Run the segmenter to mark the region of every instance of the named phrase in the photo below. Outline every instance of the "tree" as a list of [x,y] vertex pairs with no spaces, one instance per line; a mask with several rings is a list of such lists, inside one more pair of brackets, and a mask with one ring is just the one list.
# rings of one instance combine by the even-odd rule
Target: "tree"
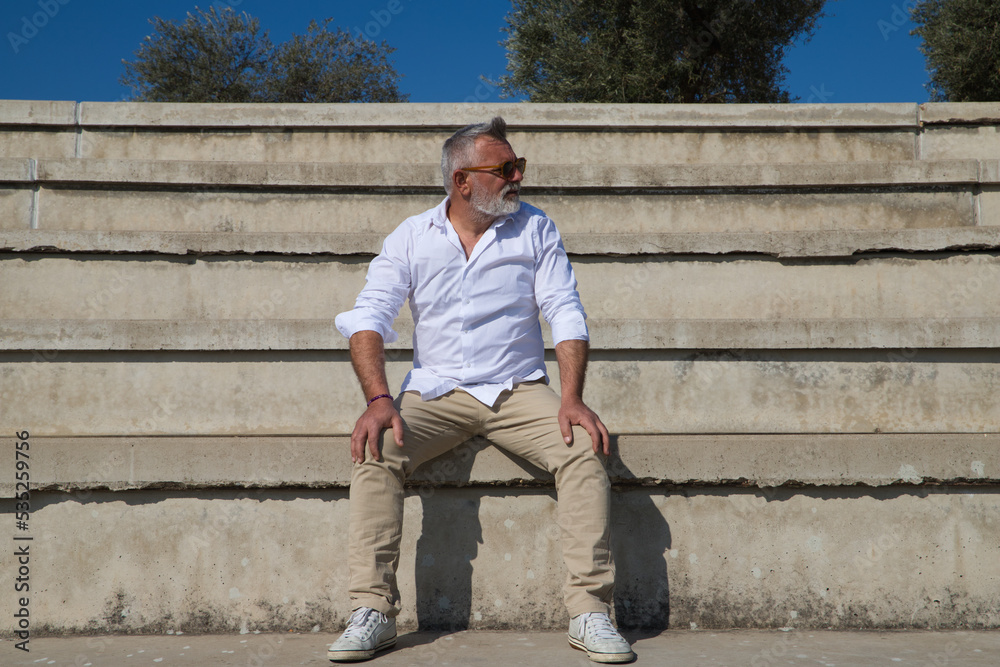
[[297,35],[277,48],[269,80],[270,97],[276,102],[333,102],[348,101],[371,102],[402,102],[406,98],[396,89],[399,77],[386,57],[395,49],[358,37],[353,37],[346,30],[328,31],[327,24],[332,20],[327,18],[321,26],[312,20],[305,35]]
[[930,80],[927,86],[932,101],[1000,101],[1000,4],[994,0],[920,0],[911,11],[912,21],[918,25],[911,33],[924,39],[920,48],[927,60]]
[[513,11],[507,17],[508,74],[498,82],[505,95],[526,94],[532,102],[684,103],[696,102],[734,102],[767,103],[791,101],[788,92],[780,88],[788,69],[781,64],[785,51],[797,39],[808,41],[826,0],[513,0]]
[[294,35],[289,41],[275,47],[257,19],[245,13],[237,14],[230,7],[219,11],[213,6],[208,12],[196,8],[181,24],[156,17],[150,20],[154,30],[134,54],[134,62],[123,61],[125,71],[119,82],[133,90],[132,100],[151,102],[403,102],[408,98],[398,91],[399,76],[387,58],[395,50],[384,42],[378,44],[342,29],[329,30],[330,18],[320,24],[312,20],[305,35]]

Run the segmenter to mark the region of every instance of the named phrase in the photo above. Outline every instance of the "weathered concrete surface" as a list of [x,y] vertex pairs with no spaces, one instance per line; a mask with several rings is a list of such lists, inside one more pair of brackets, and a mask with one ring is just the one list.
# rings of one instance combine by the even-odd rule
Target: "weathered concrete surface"
[[583,256],[575,258],[574,266],[583,303],[593,316],[601,318],[634,318],[637,313],[661,313],[680,318],[711,319],[725,312],[726,318],[836,318],[977,317],[1000,307],[1000,299],[990,287],[1000,267],[1000,262],[987,253],[922,257],[880,256],[828,262],[786,261],[761,258],[623,258],[616,261]]
[[[552,216],[564,234],[610,234],[607,220],[621,220],[614,233],[678,234],[745,233],[741,240],[753,251],[755,239],[785,232],[920,230],[942,232],[958,227],[988,225],[998,217],[995,190],[976,195],[969,190],[904,190],[889,192],[873,189],[845,192],[710,192],[695,194],[674,193],[614,195],[581,190],[552,194],[525,186],[524,199]],[[39,194],[39,230],[59,230],[245,233],[348,233],[369,232],[384,236],[409,216],[439,204],[444,192],[386,194],[260,191],[207,191],[68,189],[42,188]],[[3,211],[9,215],[15,208],[5,204]]]
[[[1000,481],[1000,435],[984,434],[897,434],[649,435],[614,435],[614,454],[605,462],[612,482],[621,485],[775,487],[785,485],[838,487],[942,484],[995,485]],[[95,490],[261,488],[348,488],[352,469],[348,436],[200,437],[125,437],[53,438],[30,435],[31,484],[34,490],[85,494]],[[553,486],[549,474],[503,452],[482,438],[475,438],[420,468],[408,483],[422,494],[441,486]],[[1,480],[0,497],[14,498],[14,480]],[[13,437],[0,440],[10,450],[14,450]]]
[[773,162],[885,161],[914,159],[918,126],[916,105],[580,105],[522,104],[290,105],[63,103],[0,101],[0,142],[5,155],[30,157],[133,158],[168,160],[242,160],[276,162],[437,162],[442,140],[471,119],[501,114],[508,120],[512,137],[533,162],[576,163],[736,162],[746,164]]
[[75,124],[77,103],[70,101],[14,100],[1,100],[0,105],[0,127],[7,126],[44,126],[49,125],[66,126]]
[[[787,231],[943,229],[975,225],[975,197],[968,191],[925,191],[825,193],[774,192],[735,194],[634,194],[624,197],[573,191],[562,194],[531,193],[526,185],[524,199],[548,213],[566,234],[608,234],[608,220],[621,218],[617,233],[667,233],[751,232],[757,235]],[[200,192],[45,189],[40,194],[39,229],[122,230],[227,232],[369,232],[387,235],[405,218],[439,204],[444,193],[375,195],[366,194],[208,191]],[[996,216],[995,191],[981,194],[982,210]]]
[[[746,240],[776,233],[845,230],[871,230],[943,229],[976,224],[973,214],[974,197],[968,190],[920,189],[881,190],[868,188],[821,192],[792,190],[733,193],[713,191],[700,193],[646,194],[639,192],[621,196],[574,191],[551,194],[542,191],[534,195],[526,184],[524,199],[543,210],[555,221],[563,234],[667,233],[748,232]],[[615,220],[614,230],[607,227],[610,220]]]
[[[224,237],[233,233],[279,233],[301,235],[316,233],[348,234],[370,233],[383,237],[405,219],[439,204],[444,197],[443,191],[430,193],[350,193],[253,191],[185,191],[44,189],[40,194],[39,228],[51,230],[90,230],[106,232],[129,230],[156,232],[191,232],[214,233],[222,243]],[[305,237],[300,242],[316,251],[325,248],[324,240]]]
[[[617,489],[618,618],[627,625],[814,627],[997,627],[998,472],[1000,299],[995,290],[1000,209],[995,105],[918,108],[914,105],[697,106],[529,105],[224,106],[67,104],[58,115],[40,105],[0,106],[0,249],[0,436],[28,429],[34,443],[32,511],[32,613],[40,632],[339,628],[345,614],[343,564],[347,464],[342,449],[363,402],[332,316],[351,305],[380,237],[406,217],[440,201],[439,140],[467,121],[505,112],[516,147],[530,159],[528,200],[551,213],[566,236],[596,339],[586,397],[618,436],[622,457],[610,462]],[[563,627],[559,590],[563,575],[552,521],[553,491],[545,477],[490,449],[468,456],[480,441],[430,465],[411,486],[403,574],[407,626]],[[396,387],[411,363],[403,315],[404,340],[390,350],[389,381]],[[0,559],[0,577],[10,577],[12,562]]]
[[[762,350],[785,349],[882,349],[897,353],[918,348],[927,349],[992,348],[1000,339],[1000,317],[987,318],[805,319],[792,318],[778,319],[588,319],[591,350],[717,349]],[[290,319],[223,320],[7,319],[0,322],[0,350],[29,351],[36,362],[55,358],[59,351],[72,350],[132,351],[171,350],[233,351],[242,350],[348,350],[349,342],[341,336],[331,336],[331,319],[294,320]],[[391,350],[412,350],[412,322],[407,319],[395,324],[400,339],[386,347]],[[543,338],[548,349],[553,347],[550,328],[542,321]]]
[[[1000,431],[1000,406],[993,398],[1000,389],[1000,358],[994,351],[928,350],[869,351],[843,350],[734,352],[652,350],[648,351],[594,351],[587,386],[587,400],[613,432],[646,434],[725,433],[976,433]],[[191,435],[346,434],[352,432],[361,398],[346,351],[289,352],[58,352],[46,355],[11,351],[0,356],[0,433],[28,428],[38,435]],[[413,364],[408,352],[392,351],[387,367],[389,386],[397,388]],[[556,389],[557,366],[550,353],[547,362]],[[642,387],[643,400],[635,400],[635,387]]]
[[31,224],[32,198],[32,191],[28,189],[0,188],[0,231],[9,230],[28,230]]
[[0,155],[7,156],[20,156],[36,158],[72,158],[75,154],[77,135],[73,130],[47,129],[33,128],[29,130],[11,131],[7,128],[0,127]]
[[[771,492],[705,487],[675,492],[637,488],[616,492],[613,499],[614,547],[618,565],[617,618],[624,626],[683,627],[914,628],[990,628],[999,626],[996,544],[1000,536],[1000,488],[944,487],[917,489],[781,489]],[[348,503],[345,491],[254,490],[245,492],[101,492],[69,494],[34,493],[32,519],[32,625],[38,632],[234,632],[240,630],[339,630],[348,612],[345,530]],[[400,581],[403,601],[402,627],[451,627],[564,629],[567,619],[561,604],[562,564],[551,491],[468,488],[412,492],[406,500]],[[7,558],[0,567],[0,577],[12,581],[14,565]],[[12,614],[5,614],[4,630],[10,631]]]
[[[562,127],[536,130],[510,130],[509,137],[520,155],[526,156],[532,165],[549,163],[567,165],[593,161],[599,164],[715,163],[722,162],[749,164],[792,162],[894,161],[914,159],[914,130],[877,130],[865,131],[785,128],[774,133],[703,128],[697,131],[649,127],[635,131],[588,131]],[[441,144],[459,125],[445,129],[426,131],[346,131],[339,128],[268,129],[198,128],[190,132],[162,131],[148,128],[88,130],[82,134],[79,157],[90,158],[227,161],[236,160],[273,163],[304,162],[345,163],[432,163],[440,159]],[[12,137],[10,155],[25,154],[29,147],[19,148]],[[45,157],[60,157],[55,151]]]
[[954,159],[958,157],[991,159],[995,157],[1000,146],[1000,137],[995,126],[972,125],[968,126],[953,125],[929,128],[921,135],[921,159],[936,160]]
[[[1000,258],[989,253],[924,256],[871,256],[837,262],[781,260],[748,257],[722,258],[612,258],[577,256],[574,263],[580,294],[589,316],[598,319],[634,319],[638,313],[646,318],[787,320],[810,319],[991,318],[1000,315],[1000,292],[992,287],[1000,280]],[[21,255],[0,259],[6,290],[0,293],[0,318],[19,319],[159,319],[176,320],[279,319],[328,319],[352,307],[363,284],[370,257],[241,257],[97,256]],[[409,322],[409,307],[402,308],[401,319]]]
[[[640,663],[669,667],[685,665],[704,667],[746,665],[769,667],[774,665],[811,666],[818,664],[875,667],[894,664],[929,666],[945,664],[960,667],[992,667],[1000,647],[1000,632],[929,632],[795,631],[790,627],[784,631],[703,631],[671,630],[660,633],[626,632]],[[81,664],[114,667],[139,659],[164,660],[164,664],[194,667],[239,667],[275,664],[326,664],[326,649],[340,634],[320,631],[308,633],[230,635],[124,636],[45,638],[31,640],[32,655],[11,649],[13,666],[34,667],[37,655],[58,665]],[[554,665],[590,666],[585,656],[568,648],[564,631],[543,633],[534,630],[517,632],[464,631],[452,632],[418,632],[401,634],[394,649],[378,655],[379,667],[409,667],[435,665],[495,665],[499,662],[516,667],[550,667]],[[0,649],[6,651],[13,642],[5,642]]]
[[[374,161],[435,161],[441,138],[470,120],[500,113],[508,119],[514,137],[536,158],[549,154],[562,160],[718,162],[722,158],[743,163],[848,160],[898,160],[946,155],[994,157],[997,137],[989,134],[989,143],[969,143],[972,153],[936,148],[942,127],[985,126],[996,124],[996,104],[768,105],[560,105],[531,104],[285,105],[201,105],[3,101],[0,105],[0,141],[5,154],[38,157],[130,157],[172,159],[303,161],[343,160],[349,156]],[[407,150],[398,148],[401,141],[408,143]],[[926,146],[916,145],[933,136]]]
[[978,197],[979,207],[979,224],[985,226],[1000,224],[1000,189],[992,188],[984,188]]
[[[659,188],[772,187],[830,187],[900,185],[963,185],[994,181],[997,159],[972,159],[930,161],[842,162],[819,164],[658,164],[645,165],[613,164],[532,165],[531,186],[541,188]],[[440,192],[441,177],[439,164],[359,163],[309,163],[210,162],[162,160],[42,159],[37,164],[37,181],[60,185],[91,183],[126,185],[241,186],[294,187],[432,188]]]
[[36,181],[36,174],[32,165],[35,161],[29,158],[12,158],[4,156],[0,158],[0,182],[9,183],[26,183]]
[[995,124],[1000,121],[1000,104],[993,102],[971,103],[953,103],[927,103],[919,105],[919,121],[923,124]]
[[[779,257],[847,257],[878,252],[927,252],[977,250],[1000,251],[1000,226],[878,231],[824,231],[668,233],[563,233],[564,245],[570,255],[591,255],[614,256],[643,255],[764,254]],[[386,235],[379,233],[212,232],[74,231],[20,230],[0,232],[0,252],[113,254],[218,255],[282,254],[287,255],[375,255],[379,250]]]
[[[492,103],[488,104],[387,104],[367,105],[345,104],[172,104],[83,102],[80,116],[83,126],[128,127],[154,126],[171,127],[330,127],[363,128],[371,130],[458,128],[468,123],[470,118],[487,118],[501,114],[513,128],[525,127],[618,128],[626,129],[671,127],[675,128],[704,127],[748,128],[761,127],[848,127],[852,128],[893,127],[916,127],[918,107],[912,104],[799,104],[776,105],[756,104],[691,104],[661,105]],[[935,105],[925,105],[925,113],[933,113]]]
[[[557,195],[526,193],[527,200],[545,210],[558,224],[571,254],[764,253],[781,256],[847,256],[861,252],[893,250],[916,251],[997,247],[1000,230],[1000,205],[994,190],[974,195],[970,191],[814,193],[675,194],[635,195],[626,198],[582,192]],[[411,214],[437,205],[442,197],[435,193],[378,195],[334,193],[256,192],[199,192],[44,189],[38,194],[37,229],[28,230],[32,204],[30,190],[24,189],[0,199],[6,226],[21,233],[0,235],[0,247],[23,252],[44,249],[76,252],[231,253],[353,254],[377,252],[385,235]],[[621,224],[608,233],[607,220],[621,218]]]

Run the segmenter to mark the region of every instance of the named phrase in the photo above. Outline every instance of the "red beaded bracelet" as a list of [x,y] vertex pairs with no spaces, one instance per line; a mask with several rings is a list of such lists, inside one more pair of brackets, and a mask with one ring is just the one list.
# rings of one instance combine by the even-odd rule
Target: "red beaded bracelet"
[[381,394],[372,398],[367,401],[366,408],[370,406],[374,401],[384,398],[392,399],[392,396],[389,394]]

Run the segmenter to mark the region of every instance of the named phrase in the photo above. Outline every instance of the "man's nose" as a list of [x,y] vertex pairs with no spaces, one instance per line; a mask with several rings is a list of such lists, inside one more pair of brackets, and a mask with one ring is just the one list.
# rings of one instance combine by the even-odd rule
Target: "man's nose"
[[515,166],[512,174],[510,178],[508,179],[510,182],[517,183],[523,180],[523,173]]

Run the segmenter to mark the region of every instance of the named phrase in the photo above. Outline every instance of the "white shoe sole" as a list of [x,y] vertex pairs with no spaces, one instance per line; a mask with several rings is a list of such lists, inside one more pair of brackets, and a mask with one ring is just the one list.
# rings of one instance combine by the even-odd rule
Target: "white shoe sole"
[[373,649],[369,650],[347,651],[336,651],[328,650],[328,659],[337,662],[354,662],[372,659],[376,652],[389,648],[395,645],[397,637],[393,636],[394,637],[384,640]]
[[576,649],[586,652],[588,656],[593,662],[604,663],[625,663],[630,662],[635,659],[635,654],[630,650],[626,653],[601,653],[588,650],[582,640],[576,639],[571,635],[567,635],[570,646]]

